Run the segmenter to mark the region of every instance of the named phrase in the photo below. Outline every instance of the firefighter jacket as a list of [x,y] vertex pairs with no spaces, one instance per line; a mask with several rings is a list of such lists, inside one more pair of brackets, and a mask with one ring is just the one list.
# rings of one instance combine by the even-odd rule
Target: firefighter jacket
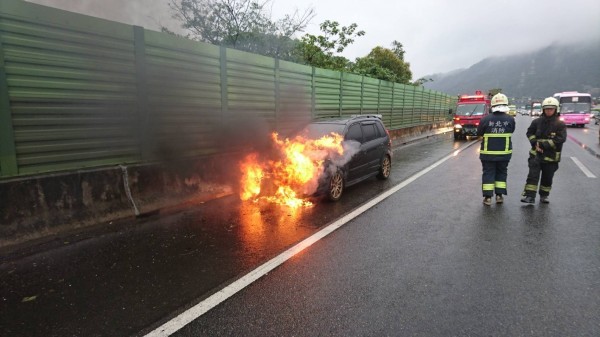
[[[531,122],[526,134],[531,144],[531,148],[529,152],[531,156],[536,156],[543,162],[559,162],[561,158],[561,153],[563,144],[566,140],[567,136],[566,125],[558,117],[556,113],[550,117],[548,117],[544,114]],[[536,151],[536,142],[543,150],[543,152]]]
[[512,143],[511,136],[515,129],[516,125],[515,118],[503,112],[495,112],[484,117],[481,121],[477,129],[477,136],[483,137],[480,150],[480,159],[483,161],[510,161],[512,154]]

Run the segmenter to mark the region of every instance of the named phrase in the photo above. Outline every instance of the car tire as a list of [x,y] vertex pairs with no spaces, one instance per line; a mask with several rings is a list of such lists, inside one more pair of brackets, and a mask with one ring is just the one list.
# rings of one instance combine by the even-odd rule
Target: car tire
[[341,197],[343,193],[344,189],[344,181],[342,171],[338,169],[331,177],[329,181],[329,184],[327,192],[328,199],[331,201],[338,201]]
[[391,160],[390,156],[386,154],[382,160],[381,162],[381,166],[377,178],[383,180],[388,179],[391,173]]

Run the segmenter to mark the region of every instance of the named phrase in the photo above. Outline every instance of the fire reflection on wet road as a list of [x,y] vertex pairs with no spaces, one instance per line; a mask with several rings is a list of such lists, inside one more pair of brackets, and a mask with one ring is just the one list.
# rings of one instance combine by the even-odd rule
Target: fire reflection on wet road
[[267,250],[265,248],[271,246],[273,241],[286,242],[291,243],[296,241],[298,236],[298,231],[305,232],[298,224],[302,223],[301,218],[312,215],[313,208],[293,208],[265,202],[243,202],[239,208],[240,229],[238,232],[240,245],[246,250],[254,253]]

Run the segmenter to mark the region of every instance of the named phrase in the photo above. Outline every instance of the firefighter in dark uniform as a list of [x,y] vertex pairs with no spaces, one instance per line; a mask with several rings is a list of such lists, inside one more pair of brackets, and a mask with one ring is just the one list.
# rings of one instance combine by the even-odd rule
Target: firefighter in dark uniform
[[529,170],[521,201],[525,203],[534,203],[539,184],[540,203],[550,203],[548,198],[552,185],[553,177],[558,168],[563,144],[566,140],[567,136],[566,126],[558,117],[559,101],[551,96],[543,100],[542,106],[543,112],[541,116],[533,121],[527,130],[526,134],[531,144],[528,162]]
[[490,207],[492,197],[495,191],[496,197],[496,203],[503,203],[503,195],[507,195],[507,185],[508,165],[512,155],[512,143],[511,138],[516,126],[515,118],[507,114],[509,110],[508,104],[508,99],[504,94],[498,93],[491,98],[491,106],[492,114],[485,116],[481,121],[477,129],[477,136],[482,138],[480,150],[480,159],[482,163],[482,183],[483,203]]

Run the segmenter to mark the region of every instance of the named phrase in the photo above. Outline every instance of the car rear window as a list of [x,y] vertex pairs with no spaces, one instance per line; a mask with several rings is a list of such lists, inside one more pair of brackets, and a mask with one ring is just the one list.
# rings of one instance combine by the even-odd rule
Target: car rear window
[[385,130],[382,124],[382,123],[377,122],[375,123],[379,132],[379,136],[381,137],[384,137],[386,134]]

